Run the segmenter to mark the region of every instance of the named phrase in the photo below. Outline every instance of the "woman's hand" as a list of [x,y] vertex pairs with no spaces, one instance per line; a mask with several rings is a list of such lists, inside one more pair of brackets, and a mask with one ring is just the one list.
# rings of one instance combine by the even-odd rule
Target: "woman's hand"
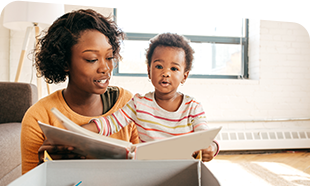
[[45,140],[40,148],[39,147],[38,154],[39,161],[38,165],[44,162],[44,151],[46,150],[47,152],[53,160],[68,159],[85,159],[85,157],[79,154],[73,152],[74,148],[74,147],[69,146],[57,145],[51,145],[48,140]]
[[[85,159],[85,157],[81,155],[74,152],[73,153],[74,147],[69,146],[57,145],[51,145],[49,141],[47,140],[45,140],[40,148],[39,147],[38,154],[39,161],[38,165],[44,162],[44,151],[46,150],[47,152],[53,160],[68,159]],[[93,122],[91,122],[80,126],[91,131],[98,133],[98,130],[96,124]]]
[[[209,147],[205,149],[201,149],[202,153],[202,161],[204,162],[208,162],[212,160],[216,154],[217,152],[217,148],[218,148],[216,144],[214,143],[212,143]],[[200,150],[196,151],[195,151],[192,156],[195,158],[196,158],[199,153]]]

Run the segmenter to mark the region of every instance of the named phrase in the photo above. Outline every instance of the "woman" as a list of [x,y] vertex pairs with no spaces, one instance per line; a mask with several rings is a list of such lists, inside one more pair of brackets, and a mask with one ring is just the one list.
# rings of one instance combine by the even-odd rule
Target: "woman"
[[[81,158],[79,155],[72,152],[73,147],[61,146],[53,146],[48,144],[37,122],[38,121],[58,127],[63,128],[51,111],[51,107],[55,107],[67,117],[76,123],[80,125],[87,123],[92,118],[110,114],[123,107],[132,97],[131,93],[119,87],[109,87],[109,82],[115,62],[121,58],[120,53],[120,41],[124,38],[124,34],[116,25],[113,21],[92,10],[78,10],[66,14],[56,20],[50,27],[43,37],[39,39],[38,48],[35,52],[36,66],[39,75],[44,77],[48,83],[55,83],[64,82],[68,76],[69,80],[66,88],[55,92],[40,100],[27,111],[22,121],[21,138],[22,168],[23,174],[38,165],[39,159],[42,160],[42,153],[46,149],[53,159],[74,158]],[[139,141],[135,125],[130,125],[111,137],[129,141],[133,143],[138,143]]]

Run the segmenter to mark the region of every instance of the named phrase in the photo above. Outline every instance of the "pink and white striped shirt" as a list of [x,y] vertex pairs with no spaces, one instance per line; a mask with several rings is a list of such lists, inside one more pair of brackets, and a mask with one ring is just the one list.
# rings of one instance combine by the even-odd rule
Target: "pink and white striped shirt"
[[186,134],[196,131],[204,130],[208,129],[205,113],[201,104],[192,97],[183,94],[183,100],[178,110],[174,112],[170,112],[163,109],[156,103],[154,96],[154,92],[150,92],[143,96],[139,94],[135,94],[133,98],[121,109],[111,115],[92,120],[96,122],[100,129],[100,134],[108,136],[119,131],[121,129],[133,121],[137,128],[141,142],[145,142],[162,139],[164,138]]

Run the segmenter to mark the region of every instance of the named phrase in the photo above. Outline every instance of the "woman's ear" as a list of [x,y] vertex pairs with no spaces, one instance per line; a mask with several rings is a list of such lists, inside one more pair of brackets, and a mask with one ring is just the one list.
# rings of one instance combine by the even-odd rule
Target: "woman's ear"
[[69,72],[69,68],[67,66],[64,70],[65,72]]
[[69,64],[66,60],[66,66],[64,67],[64,71],[67,72],[69,72]]
[[182,81],[180,82],[183,84],[184,84],[189,75],[189,71],[185,71],[187,72],[184,72],[184,76]]

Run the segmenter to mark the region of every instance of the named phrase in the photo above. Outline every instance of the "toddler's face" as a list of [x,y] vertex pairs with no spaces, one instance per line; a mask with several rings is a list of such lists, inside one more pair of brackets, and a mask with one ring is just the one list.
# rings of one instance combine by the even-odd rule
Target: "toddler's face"
[[174,47],[157,46],[154,51],[151,60],[151,65],[148,69],[149,78],[150,78],[155,88],[155,93],[168,94],[172,94],[176,92],[178,87],[180,83],[184,83],[187,77],[189,72],[185,72],[186,63],[185,60],[185,53],[183,49]]

